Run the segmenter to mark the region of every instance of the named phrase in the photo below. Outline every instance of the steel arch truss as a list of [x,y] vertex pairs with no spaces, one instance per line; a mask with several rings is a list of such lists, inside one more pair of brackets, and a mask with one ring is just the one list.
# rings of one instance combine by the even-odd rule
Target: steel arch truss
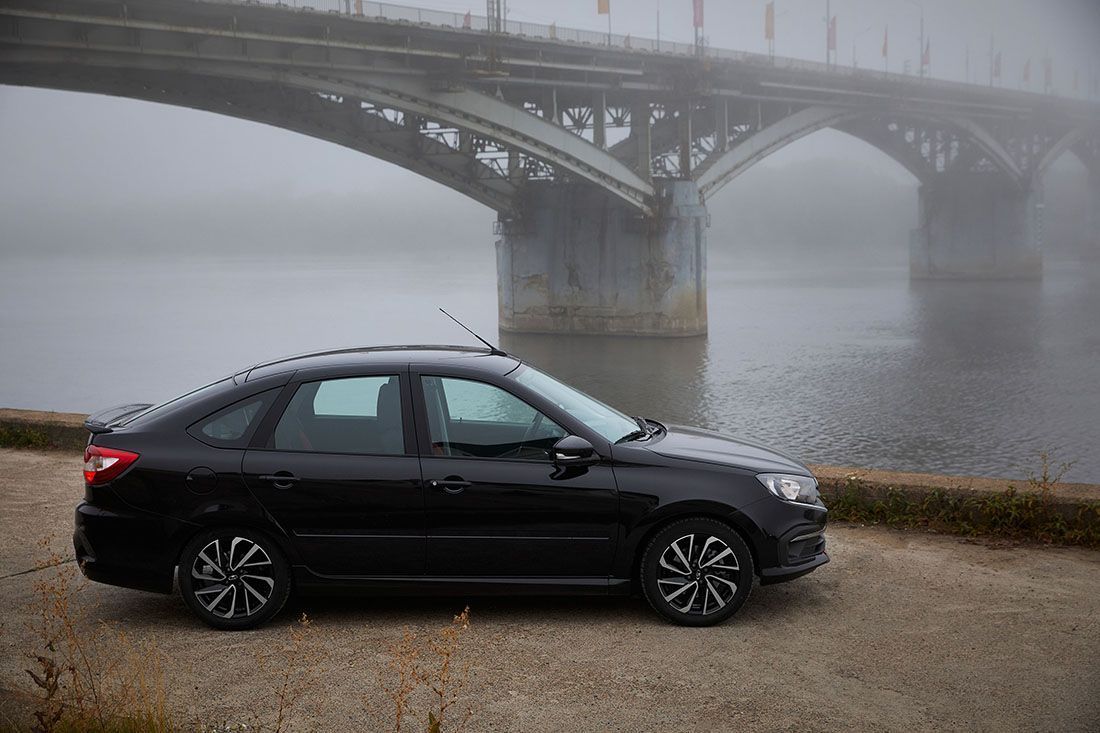
[[755,121],[730,123],[724,139],[725,149],[709,146],[720,151],[720,155],[708,154],[695,164],[693,174],[704,196],[708,197],[753,165],[777,150],[821,129],[833,128],[862,140],[890,156],[922,182],[929,182],[939,175],[961,171],[999,173],[1021,186],[1027,186],[1029,173],[1055,141],[1054,137],[1034,131],[1028,140],[996,135],[972,120],[956,117],[924,115],[907,110],[883,111],[833,107],[808,107],[777,115],[770,122],[762,113]]
[[123,16],[66,15],[14,10],[6,23],[0,23],[0,82],[113,94],[186,106],[271,124],[335,142],[387,160],[438,181],[501,212],[514,212],[520,205],[520,191],[525,181],[543,179],[586,181],[599,185],[643,212],[650,213],[653,200],[652,183],[575,130],[587,126],[583,110],[569,110],[573,132],[556,119],[551,120],[505,101],[499,93],[462,83],[448,69],[407,69],[352,43],[336,50],[324,39],[255,36],[244,42],[223,29],[128,19]]
[[503,148],[493,141],[394,109],[352,98],[291,88],[269,83],[213,78],[183,73],[145,72],[134,70],[68,70],[61,76],[52,65],[22,65],[18,74],[4,73],[0,79],[15,84],[97,93],[180,106],[267,124],[341,145],[400,166],[456,190],[492,208],[505,211],[512,206],[520,186],[519,167],[535,176],[548,174],[545,164]]

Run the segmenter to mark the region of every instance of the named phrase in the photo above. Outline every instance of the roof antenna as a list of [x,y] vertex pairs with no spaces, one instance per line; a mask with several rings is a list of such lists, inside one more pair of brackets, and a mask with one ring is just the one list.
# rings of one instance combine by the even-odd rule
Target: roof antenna
[[473,336],[487,347],[488,347],[491,355],[507,356],[506,352],[498,348],[480,336],[440,306],[439,310],[445,315]]

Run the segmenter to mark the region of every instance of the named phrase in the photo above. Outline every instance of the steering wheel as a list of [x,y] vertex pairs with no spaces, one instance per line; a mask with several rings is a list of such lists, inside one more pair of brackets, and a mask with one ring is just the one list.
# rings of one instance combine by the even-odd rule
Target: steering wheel
[[514,448],[501,455],[500,458],[506,458],[518,456],[526,445],[537,433],[543,422],[544,416],[541,412],[537,412],[532,422],[527,428],[519,444]]

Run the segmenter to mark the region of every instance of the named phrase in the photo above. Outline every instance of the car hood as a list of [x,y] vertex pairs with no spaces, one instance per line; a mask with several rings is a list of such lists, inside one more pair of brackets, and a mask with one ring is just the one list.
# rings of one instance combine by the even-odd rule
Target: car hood
[[696,428],[680,426],[667,426],[666,433],[654,441],[647,449],[662,456],[710,463],[745,469],[761,473],[767,472],[812,475],[810,471],[800,462],[779,452],[756,443]]

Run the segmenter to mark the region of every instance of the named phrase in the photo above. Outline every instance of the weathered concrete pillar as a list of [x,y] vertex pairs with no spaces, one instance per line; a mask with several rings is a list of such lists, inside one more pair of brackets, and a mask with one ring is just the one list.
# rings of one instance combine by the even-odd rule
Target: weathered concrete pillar
[[956,278],[1039,278],[1042,271],[1042,223],[1043,208],[1041,189],[1024,190],[1009,179],[997,173],[968,172],[943,174],[932,182],[921,186],[919,194],[919,227],[912,233],[910,247],[910,271],[913,278],[945,279]]
[[659,214],[649,219],[608,192],[589,184],[541,182],[529,183],[521,218],[501,223],[497,254],[500,329],[513,332],[677,336],[705,334],[707,327],[705,271],[707,212],[693,181],[658,181]]

